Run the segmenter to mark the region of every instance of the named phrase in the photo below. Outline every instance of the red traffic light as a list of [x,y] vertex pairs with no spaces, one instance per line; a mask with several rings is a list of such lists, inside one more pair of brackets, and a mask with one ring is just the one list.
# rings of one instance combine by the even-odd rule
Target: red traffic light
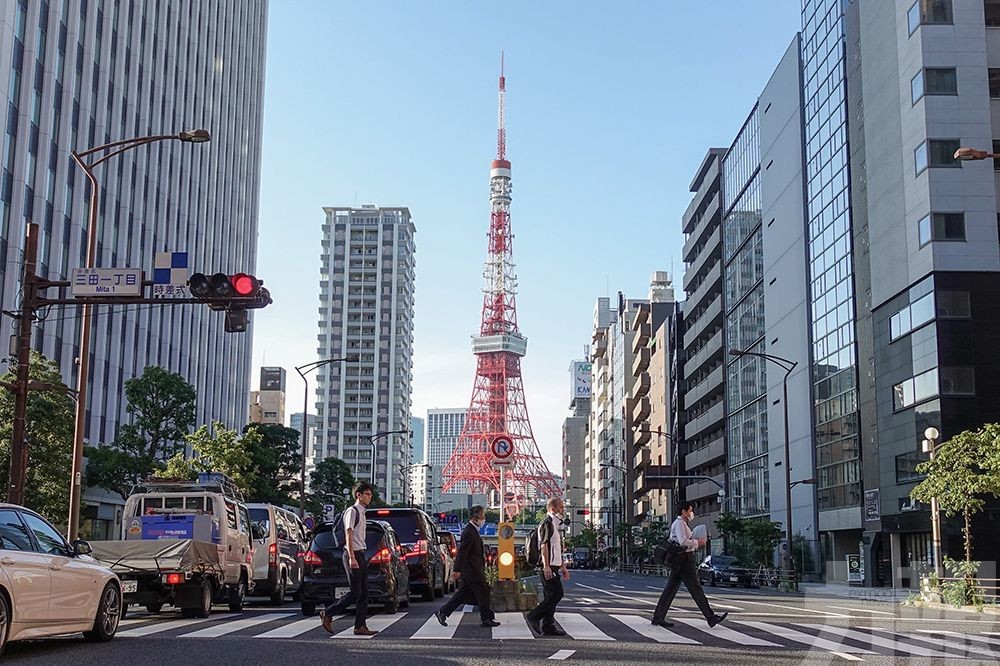
[[442,512],[438,514],[438,516],[439,520],[444,521],[446,518],[447,513]]
[[588,515],[590,514],[590,510],[588,509],[579,509],[576,511],[577,515]]
[[256,294],[260,287],[259,281],[254,276],[244,273],[237,273],[230,278],[231,283],[237,296],[252,296]]

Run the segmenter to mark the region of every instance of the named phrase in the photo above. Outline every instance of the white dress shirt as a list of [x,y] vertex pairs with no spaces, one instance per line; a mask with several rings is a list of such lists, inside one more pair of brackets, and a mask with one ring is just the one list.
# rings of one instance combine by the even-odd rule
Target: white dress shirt
[[367,549],[366,538],[366,529],[365,506],[358,501],[354,505],[344,512],[343,519],[346,539],[347,529],[353,529],[351,545],[351,550],[356,551],[363,551]]
[[550,512],[546,515],[552,520],[553,534],[549,542],[549,561],[550,567],[554,568],[561,567],[563,563],[563,552],[561,542],[561,536],[558,527],[561,523],[561,519]]
[[673,541],[686,548],[687,552],[694,552],[699,546],[699,542],[692,537],[692,531],[689,526],[687,520],[679,515],[671,525],[669,540]]

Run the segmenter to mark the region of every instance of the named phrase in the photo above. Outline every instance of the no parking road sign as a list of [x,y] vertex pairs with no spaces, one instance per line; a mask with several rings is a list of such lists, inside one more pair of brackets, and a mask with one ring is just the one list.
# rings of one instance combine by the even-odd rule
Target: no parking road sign
[[501,435],[494,438],[491,443],[491,451],[495,459],[494,464],[507,464],[514,451],[514,445],[512,440],[506,436]]

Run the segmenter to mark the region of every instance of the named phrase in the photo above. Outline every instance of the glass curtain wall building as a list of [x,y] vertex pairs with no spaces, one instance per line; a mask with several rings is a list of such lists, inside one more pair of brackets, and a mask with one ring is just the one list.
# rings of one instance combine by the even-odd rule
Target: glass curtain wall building
[[856,316],[850,193],[845,47],[845,24],[842,0],[802,0],[802,54],[808,269],[811,310],[816,463],[816,498],[822,551],[826,561],[843,561],[843,554],[857,552],[861,534],[860,508],[862,495],[859,430]]
[[[145,2],[137,0],[6,0],[0,4],[0,94],[8,103],[0,106],[0,127],[4,127],[0,188],[0,286],[5,310],[17,308],[25,227],[29,221],[40,225],[38,275],[64,281],[85,261],[90,190],[84,174],[69,154],[117,140],[205,128],[213,141],[199,146],[170,140],[140,147],[111,159],[94,171],[100,188],[96,246],[98,266],[152,269],[155,252],[187,252],[191,272],[254,272],[257,257],[258,197],[267,14],[267,0],[189,0],[185,2]],[[122,383],[154,364],[180,374],[198,390],[197,417],[199,424],[219,420],[236,429],[247,423],[252,333],[225,335],[223,314],[202,306],[156,307],[98,307],[93,319],[86,439],[91,443],[114,441],[118,426],[127,421]],[[76,308],[55,308],[36,324],[32,347],[58,363],[65,384],[75,386],[80,320]]]
[[[730,350],[765,353],[765,334],[760,179],[760,150],[758,130],[758,110],[755,106],[723,161],[723,232],[725,288],[724,294],[726,338]],[[727,356],[726,394],[729,493],[734,499],[729,509],[740,516],[762,516],[770,513],[768,468],[766,364],[763,358],[752,356]]]

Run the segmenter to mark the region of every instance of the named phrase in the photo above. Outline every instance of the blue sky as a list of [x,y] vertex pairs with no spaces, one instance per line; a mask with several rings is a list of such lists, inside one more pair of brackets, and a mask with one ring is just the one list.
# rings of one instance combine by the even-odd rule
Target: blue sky
[[689,184],[708,147],[729,145],[797,30],[800,22],[798,0],[614,2],[418,2],[273,0],[270,4],[257,274],[265,280],[276,302],[254,315],[254,386],[260,365],[283,365],[289,372],[288,412],[301,411],[302,385],[292,367],[316,360],[322,207],[369,204],[409,207],[417,230],[417,265],[413,414],[422,417],[430,407],[468,407],[475,368],[469,337],[479,329],[489,208],[488,169],[496,151],[496,89],[501,49],[506,53],[508,159],[512,161],[514,254],[519,281],[518,320],[529,342],[523,366],[527,403],[537,442],[552,471],[561,472],[561,427],[570,399],[569,365],[589,342],[595,298],[623,291],[628,297],[645,298],[653,271],[672,270],[678,299],[683,298],[680,218],[690,199]]

